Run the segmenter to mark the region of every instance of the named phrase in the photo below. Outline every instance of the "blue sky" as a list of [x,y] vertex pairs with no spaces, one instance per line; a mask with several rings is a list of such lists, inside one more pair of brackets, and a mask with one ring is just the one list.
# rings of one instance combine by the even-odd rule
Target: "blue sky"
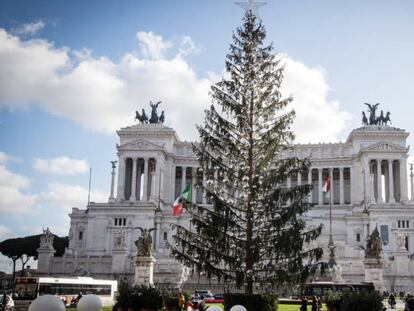
[[[110,180],[110,161],[116,159],[115,145],[117,138],[114,131],[120,127],[133,124],[134,110],[147,107],[149,100],[162,100],[167,117],[166,125],[174,127],[183,139],[195,139],[194,123],[201,121],[203,109],[209,105],[208,89],[221,75],[232,32],[240,23],[243,11],[231,1],[218,0],[200,1],[38,1],[2,0],[0,6],[0,187],[3,194],[0,203],[0,238],[39,233],[42,226],[48,226],[58,234],[67,234],[69,219],[67,214],[71,206],[83,207],[87,200],[88,166],[93,167],[92,200],[107,200]],[[344,140],[353,127],[359,126],[363,102],[380,103],[383,109],[392,113],[393,125],[411,131],[414,112],[412,85],[414,68],[414,19],[414,1],[316,1],[269,1],[260,11],[268,36],[286,65],[284,95],[293,94],[298,117],[295,125],[298,142],[315,142]]]

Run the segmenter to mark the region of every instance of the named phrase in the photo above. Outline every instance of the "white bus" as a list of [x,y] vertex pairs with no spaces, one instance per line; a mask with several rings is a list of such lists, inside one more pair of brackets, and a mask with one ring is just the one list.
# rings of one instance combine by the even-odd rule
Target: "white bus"
[[115,294],[117,291],[117,281],[113,280],[99,280],[88,277],[66,278],[44,277],[18,277],[16,280],[16,291],[19,299],[28,300],[34,300],[38,295],[48,294],[57,295],[66,298],[68,305],[72,299],[82,293],[82,295],[93,294],[97,295],[105,306],[114,304]]

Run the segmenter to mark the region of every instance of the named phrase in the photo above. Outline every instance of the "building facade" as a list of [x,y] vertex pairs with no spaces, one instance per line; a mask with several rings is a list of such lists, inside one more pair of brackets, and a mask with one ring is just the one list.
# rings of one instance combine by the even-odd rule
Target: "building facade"
[[[188,276],[188,270],[171,257],[167,245],[173,234],[172,224],[188,224],[189,215],[184,213],[181,217],[173,217],[171,205],[188,183],[194,185],[198,163],[193,153],[191,142],[181,141],[174,130],[161,124],[137,124],[118,130],[119,142],[117,146],[118,164],[117,175],[113,164],[111,191],[107,202],[98,203],[90,202],[86,209],[73,208],[70,217],[69,246],[61,259],[45,252],[39,258],[39,273],[57,275],[87,274],[99,278],[124,278],[133,279],[134,270],[133,259],[136,253],[135,241],[140,233],[138,227],[153,228],[153,253],[156,260],[154,268],[154,282],[160,286],[174,287],[184,283],[189,288],[210,284],[201,276]],[[330,144],[298,144],[281,156],[286,157],[294,156],[311,159],[311,167],[307,173],[289,177],[284,186],[292,186],[311,182],[314,190],[304,199],[313,204],[313,208],[304,216],[309,226],[324,224],[323,233],[316,243],[327,249],[329,229],[329,201],[322,196],[322,188],[327,175],[331,176],[333,240],[336,246],[337,261],[342,268],[343,280],[364,281],[364,249],[368,235],[377,227],[383,243],[384,277],[385,286],[389,289],[414,291],[414,228],[414,203],[408,196],[407,166],[408,148],[405,143],[409,134],[404,130],[389,126],[366,125],[352,131],[345,142]],[[198,204],[209,204],[201,189],[193,189],[193,201]]]

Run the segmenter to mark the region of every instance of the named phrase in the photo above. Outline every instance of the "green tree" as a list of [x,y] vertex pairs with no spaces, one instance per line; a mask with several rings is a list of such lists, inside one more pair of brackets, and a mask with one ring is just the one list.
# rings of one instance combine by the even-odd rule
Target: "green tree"
[[[37,259],[38,255],[37,250],[39,248],[41,235],[34,235],[21,238],[14,238],[5,240],[0,243],[0,252],[4,255],[12,259],[13,263],[13,278],[14,280],[16,266],[16,262],[20,259],[22,264],[22,273],[24,272],[25,266],[30,259],[30,258]],[[53,245],[56,251],[55,256],[59,257],[63,255],[65,249],[69,243],[68,237],[59,237],[54,234],[54,240]]]
[[186,202],[186,209],[191,215],[191,230],[177,224],[174,245],[170,245],[176,258],[198,272],[205,271],[208,277],[215,275],[221,280],[235,281],[238,286],[244,286],[246,293],[252,293],[254,284],[265,286],[275,286],[280,284],[304,282],[320,265],[322,249],[310,247],[309,243],[320,235],[321,227],[307,228],[300,216],[311,208],[304,198],[310,191],[312,185],[305,184],[292,187],[286,187],[287,177],[306,172],[310,161],[297,158],[282,157],[282,153],[290,148],[294,135],[290,129],[295,113],[287,107],[293,98],[282,98],[280,90],[283,74],[283,66],[273,53],[272,45],[264,46],[265,28],[252,11],[247,10],[243,20],[243,25],[236,30],[226,61],[227,76],[211,88],[213,103],[205,115],[204,124],[198,127],[200,143],[193,146],[200,165],[198,175],[204,174],[205,184],[200,178],[197,185],[204,189],[213,207],[207,207]]

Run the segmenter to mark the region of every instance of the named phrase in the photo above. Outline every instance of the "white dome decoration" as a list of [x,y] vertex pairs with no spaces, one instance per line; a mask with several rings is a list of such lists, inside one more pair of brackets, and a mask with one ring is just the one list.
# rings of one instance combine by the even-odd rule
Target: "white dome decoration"
[[240,305],[235,305],[229,310],[232,311],[247,311],[247,310],[244,306]]
[[33,301],[31,303],[28,309],[28,311],[65,311],[66,309],[63,303],[59,297],[53,295],[47,294],[45,295],[40,296]]
[[223,311],[223,309],[219,306],[212,306],[208,307],[206,311]]
[[102,311],[102,303],[99,297],[93,294],[89,294],[84,296],[79,300],[77,307],[77,311]]

